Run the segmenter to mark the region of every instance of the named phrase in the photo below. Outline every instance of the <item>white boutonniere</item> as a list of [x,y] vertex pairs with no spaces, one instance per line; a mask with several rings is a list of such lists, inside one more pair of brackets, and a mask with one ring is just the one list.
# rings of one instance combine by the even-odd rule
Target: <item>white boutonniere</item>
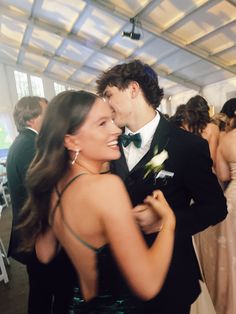
[[158,151],[157,145],[154,149],[154,157],[145,165],[145,169],[146,171],[144,177],[145,179],[149,174],[149,173],[153,172],[156,174],[161,171],[164,167],[164,161],[169,158],[168,153],[166,150],[162,150],[159,154]]

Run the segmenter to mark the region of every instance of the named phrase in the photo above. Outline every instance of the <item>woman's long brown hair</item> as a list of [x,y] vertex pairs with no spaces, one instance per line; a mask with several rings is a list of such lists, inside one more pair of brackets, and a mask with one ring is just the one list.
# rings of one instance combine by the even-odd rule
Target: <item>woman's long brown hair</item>
[[38,234],[46,231],[49,225],[50,202],[52,192],[57,182],[61,179],[68,169],[69,165],[69,154],[67,150],[64,146],[64,138],[66,134],[73,134],[84,122],[91,108],[98,97],[94,94],[83,91],[68,91],[58,94],[49,104],[40,133],[39,133],[36,145],[36,155],[27,173],[26,182],[28,194],[28,198],[23,208],[20,223],[18,227],[22,237],[22,244],[20,250],[25,251],[31,251],[34,247],[35,240]]

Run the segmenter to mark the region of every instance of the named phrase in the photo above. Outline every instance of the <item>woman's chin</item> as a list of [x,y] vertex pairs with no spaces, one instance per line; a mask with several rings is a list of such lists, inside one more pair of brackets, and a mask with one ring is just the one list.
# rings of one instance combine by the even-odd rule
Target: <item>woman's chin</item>
[[113,152],[115,153],[111,154],[110,160],[116,160],[120,158],[121,156],[120,150],[119,149],[115,151]]

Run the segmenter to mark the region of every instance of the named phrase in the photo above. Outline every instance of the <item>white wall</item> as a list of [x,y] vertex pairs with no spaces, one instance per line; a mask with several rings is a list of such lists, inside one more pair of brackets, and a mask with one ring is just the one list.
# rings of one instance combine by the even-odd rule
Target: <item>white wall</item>
[[203,97],[205,97],[210,105],[213,105],[216,109],[217,112],[220,111],[224,103],[229,99],[233,97],[236,97],[236,77],[228,80],[206,86],[202,91]]
[[[227,80],[212,84],[205,87],[201,90],[200,95],[202,95],[207,101],[210,106],[214,106],[215,110],[215,112],[219,112],[221,109],[224,103],[229,99],[233,97],[236,97],[236,78],[232,78]],[[198,93],[194,91],[187,91],[189,92],[182,93],[171,97],[171,115],[175,113],[176,108],[178,105],[186,103],[191,97],[196,95]]]

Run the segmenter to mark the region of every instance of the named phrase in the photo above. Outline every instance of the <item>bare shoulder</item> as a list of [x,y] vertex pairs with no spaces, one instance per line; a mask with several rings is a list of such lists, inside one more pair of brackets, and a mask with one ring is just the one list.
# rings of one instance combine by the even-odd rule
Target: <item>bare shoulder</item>
[[97,195],[102,196],[106,195],[107,199],[110,195],[116,196],[114,195],[118,192],[126,191],[123,181],[121,180],[119,176],[112,174],[99,174],[97,175],[92,175],[84,177],[83,186],[84,191],[93,195]]
[[[126,208],[131,209],[131,203],[127,192],[123,182],[118,176],[111,174],[104,174],[100,175],[92,176],[86,187],[87,191],[86,194],[87,204],[97,210],[97,212],[104,213],[108,214],[108,216],[112,215],[116,215],[116,213]],[[113,210],[111,212],[111,206]]]
[[207,128],[213,132],[217,132],[218,134],[219,130],[219,127],[215,124],[211,122],[207,124]]
[[103,193],[104,191],[107,195],[108,192],[113,193],[114,193],[118,190],[125,189],[123,181],[121,180],[119,176],[112,174],[104,174],[100,175],[94,176],[94,179],[92,183],[91,184],[91,188],[92,188],[96,189],[99,193]]
[[207,135],[210,136],[215,135],[219,135],[219,127],[213,123],[208,123],[206,127],[203,132]]
[[236,136],[236,129],[234,129],[225,134],[221,141],[220,146],[223,147],[232,147],[230,146],[234,147],[235,146]]

